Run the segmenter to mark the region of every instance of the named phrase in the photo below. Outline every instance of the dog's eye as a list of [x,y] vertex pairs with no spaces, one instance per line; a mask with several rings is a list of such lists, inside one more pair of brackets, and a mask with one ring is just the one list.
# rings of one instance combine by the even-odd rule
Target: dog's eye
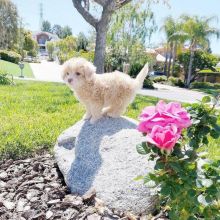
[[69,75],[68,71],[66,74],[67,75]]
[[79,76],[81,74],[78,72],[76,72],[76,75]]

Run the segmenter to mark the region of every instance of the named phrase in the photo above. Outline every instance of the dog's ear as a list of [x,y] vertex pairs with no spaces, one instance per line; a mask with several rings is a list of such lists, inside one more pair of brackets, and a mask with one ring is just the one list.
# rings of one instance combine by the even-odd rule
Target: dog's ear
[[87,62],[83,65],[85,77],[87,81],[91,80],[96,72],[96,68],[91,62]]

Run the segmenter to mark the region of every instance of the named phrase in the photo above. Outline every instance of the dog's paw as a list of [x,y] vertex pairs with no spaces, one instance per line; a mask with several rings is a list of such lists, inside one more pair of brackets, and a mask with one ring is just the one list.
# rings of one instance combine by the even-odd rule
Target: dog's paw
[[102,117],[97,118],[92,117],[90,120],[91,125],[92,124],[94,124]]
[[91,114],[87,113],[83,116],[83,120],[88,120],[92,117]]

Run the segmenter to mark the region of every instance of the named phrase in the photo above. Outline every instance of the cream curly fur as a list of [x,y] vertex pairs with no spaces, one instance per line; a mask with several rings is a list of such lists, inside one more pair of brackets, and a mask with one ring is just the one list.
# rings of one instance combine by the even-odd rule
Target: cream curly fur
[[133,79],[126,74],[117,71],[110,73],[100,74],[96,74],[96,69],[94,65],[90,62],[82,58],[74,58],[67,61],[63,64],[62,78],[74,93],[79,100],[86,108],[86,113],[83,119],[90,119],[90,123],[94,123],[103,116],[106,115],[112,117],[120,117],[125,111],[127,106],[134,100],[136,93],[138,89],[142,88],[143,82],[148,72],[148,65],[147,63],[135,79]]

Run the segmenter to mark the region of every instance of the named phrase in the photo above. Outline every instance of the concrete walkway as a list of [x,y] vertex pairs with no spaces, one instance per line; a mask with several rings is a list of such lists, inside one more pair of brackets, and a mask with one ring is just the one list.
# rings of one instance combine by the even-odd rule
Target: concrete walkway
[[[143,89],[138,92],[138,94],[146,96],[152,96],[157,97],[161,99],[165,99],[183,102],[194,103],[194,102],[198,102],[198,100],[202,100],[203,96],[207,95],[205,93],[199,92],[171,86],[159,84],[158,85],[157,83],[153,85],[158,89],[153,90]],[[43,60],[40,64],[32,63],[30,65],[33,71],[34,76],[37,81],[59,82],[64,82],[61,78],[61,65],[58,64],[54,62],[49,62],[45,60]]]
[[202,100],[203,97],[207,95],[207,94],[200,92],[186,89],[177,87],[171,86],[155,83],[154,85],[156,89],[154,90],[149,89],[145,89],[139,90],[138,94],[147,96],[151,96],[158,97],[158,98],[172,100],[177,101],[190,103],[194,103]]
[[45,60],[44,60],[40,63],[30,63],[31,69],[32,67],[33,74],[36,80],[40,81],[57,82],[63,82],[63,81],[61,77],[61,65],[58,64],[54,62],[49,62]]

